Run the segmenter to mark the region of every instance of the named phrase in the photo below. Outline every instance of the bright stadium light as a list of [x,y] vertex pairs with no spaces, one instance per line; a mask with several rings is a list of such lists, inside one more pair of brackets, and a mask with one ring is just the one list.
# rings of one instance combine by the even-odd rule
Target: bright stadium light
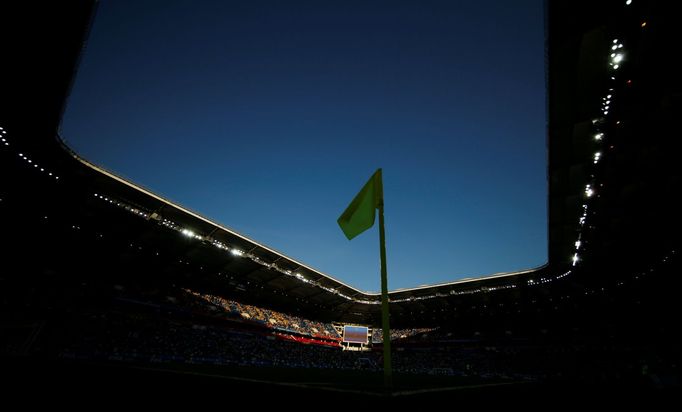
[[585,193],[588,198],[592,196],[593,196],[594,192],[590,185],[587,185],[585,189]]
[[594,139],[598,141],[603,139],[604,133],[599,133],[594,135]]
[[575,253],[572,258],[572,266],[575,266],[576,264],[579,260],[579,258],[578,253]]
[[232,255],[237,256],[243,256],[243,252],[241,250],[237,249],[233,249],[230,251]]
[[613,58],[614,63],[619,63],[623,60],[623,56],[624,57],[622,53],[617,53]]

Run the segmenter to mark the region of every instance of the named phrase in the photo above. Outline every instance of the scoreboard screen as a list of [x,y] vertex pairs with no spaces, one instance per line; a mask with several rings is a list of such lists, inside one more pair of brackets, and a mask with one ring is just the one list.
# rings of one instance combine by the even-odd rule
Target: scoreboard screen
[[354,326],[344,326],[343,335],[343,342],[359,343],[366,344],[368,341],[368,327]]

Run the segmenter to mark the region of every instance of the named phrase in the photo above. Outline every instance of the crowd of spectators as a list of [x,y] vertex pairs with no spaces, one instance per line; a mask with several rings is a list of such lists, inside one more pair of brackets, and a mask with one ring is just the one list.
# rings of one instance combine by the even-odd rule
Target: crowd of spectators
[[266,333],[255,331],[241,331],[236,329],[160,318],[153,315],[135,315],[119,312],[111,312],[79,319],[79,329],[88,333],[73,337],[58,355],[63,358],[88,359],[129,362],[203,364],[249,367],[273,367],[335,369],[356,369],[357,354],[343,351],[337,346],[314,344],[286,337],[279,333]]
[[[391,341],[395,341],[401,339],[413,338],[418,335],[423,338],[427,338],[429,332],[435,330],[435,328],[414,328],[410,329],[391,329],[390,333],[390,337]],[[372,343],[383,343],[383,329],[377,328],[372,330]]]
[[[117,311],[83,317],[72,323],[72,336],[57,355],[63,358],[84,359],[155,364],[162,363],[223,365],[240,367],[301,368],[381,371],[381,350],[366,352],[344,351],[339,347],[325,346],[290,338],[279,332],[240,331],[232,328],[161,317],[153,314],[136,314]],[[442,347],[398,347],[393,353],[393,368],[396,373],[453,375],[522,380],[557,379],[576,376],[582,379],[597,379],[603,382],[642,375],[644,365],[627,361],[628,354],[613,348],[564,345],[509,345],[487,346],[469,343]]]
[[241,317],[248,320],[259,322],[271,328],[286,330],[297,333],[305,334],[315,337],[339,340],[341,338],[333,325],[301,318],[297,316],[286,314],[272,310],[241,303],[215,295],[201,293],[187,289],[182,289],[184,293],[188,294],[207,302],[216,308]]
[[[117,287],[113,299],[88,300],[89,306],[80,305],[78,311],[69,311],[21,332],[17,341],[26,341],[25,336],[35,336],[25,354],[44,352],[48,355],[72,359],[91,359],[116,362],[222,365],[253,368],[301,368],[380,371],[382,366],[381,345],[375,345],[372,351],[343,351],[337,340],[315,337],[313,333],[288,332],[293,323],[304,324],[299,318],[188,290],[164,289],[154,293]],[[658,356],[661,350],[645,352],[638,346],[616,341],[608,343],[579,334],[583,340],[551,338],[550,334],[540,333],[541,339],[521,338],[503,331],[498,337],[440,327],[436,329],[399,329],[392,331],[392,339],[397,343],[392,350],[393,368],[396,373],[454,375],[523,380],[574,379],[606,382],[622,380],[651,379],[678,375],[676,363],[671,363],[668,359],[679,359],[679,353],[671,342],[668,354]]]

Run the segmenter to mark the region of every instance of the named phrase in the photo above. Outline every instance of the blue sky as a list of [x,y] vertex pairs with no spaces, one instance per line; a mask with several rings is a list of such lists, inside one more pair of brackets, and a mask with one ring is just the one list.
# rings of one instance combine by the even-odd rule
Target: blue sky
[[376,168],[383,167],[389,290],[534,267],[544,264],[547,258],[546,108],[543,5],[541,1],[417,2],[283,2],[271,1],[225,2],[142,2],[105,0],[100,3],[59,133],[82,156],[236,231],[365,291],[380,290],[378,232],[376,227],[348,242],[335,221]]

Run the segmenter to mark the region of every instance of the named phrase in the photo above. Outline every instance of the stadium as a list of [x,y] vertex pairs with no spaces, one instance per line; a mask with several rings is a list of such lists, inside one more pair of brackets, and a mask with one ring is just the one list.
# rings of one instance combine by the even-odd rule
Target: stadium
[[4,379],[15,388],[40,393],[51,389],[72,395],[160,396],[152,387],[215,398],[254,392],[270,394],[262,403],[319,398],[335,403],[350,399],[363,401],[456,400],[483,404],[504,398],[518,401],[534,396],[570,398],[576,394],[665,395],[680,389],[679,289],[680,257],[679,145],[675,126],[681,114],[679,73],[672,60],[680,35],[671,1],[546,2],[548,263],[539,268],[389,292],[394,383],[389,389],[382,382],[381,295],[364,292],[163,198],[78,156],[57,132],[96,8],[96,2],[52,2],[30,7],[19,5],[3,15],[2,38],[13,40],[3,52],[0,118],[0,209],[2,237],[0,340]]

